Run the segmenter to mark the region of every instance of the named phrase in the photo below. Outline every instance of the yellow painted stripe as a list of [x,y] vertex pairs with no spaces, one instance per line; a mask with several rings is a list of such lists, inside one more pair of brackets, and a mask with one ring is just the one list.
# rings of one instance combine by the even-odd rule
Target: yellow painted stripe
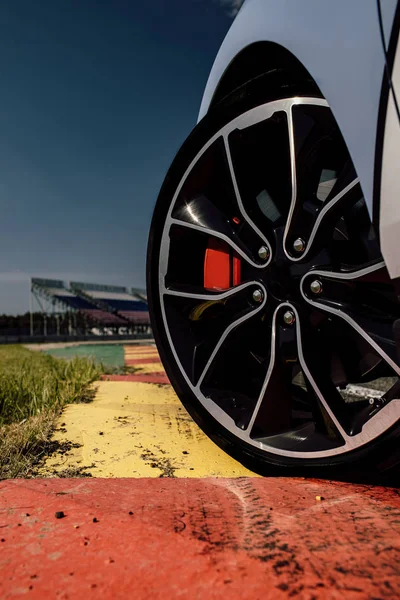
[[141,358],[159,358],[159,355],[157,354],[125,354],[125,360],[128,360],[133,359],[138,360]]
[[[156,347],[146,347],[146,349],[135,347],[128,346],[124,346],[124,356],[126,362],[132,359],[136,360],[152,358],[156,358],[159,359],[159,355]],[[164,372],[164,368],[161,362],[149,363],[144,362],[143,364],[138,363],[132,366],[138,374],[144,374],[160,372]]]
[[132,366],[135,368],[135,373],[140,374],[145,374],[161,372],[165,372],[164,368],[161,362],[159,363],[154,363],[139,365],[141,364],[135,365]]
[[141,345],[135,345],[125,344],[124,347],[125,348],[132,350],[146,350],[150,348],[155,348],[157,347],[155,343],[151,344]]
[[157,348],[156,347],[138,348],[132,348],[125,346],[124,349],[125,353],[141,353],[158,352]]
[[182,406],[171,386],[131,382],[98,382],[95,400],[88,404],[73,404],[66,407],[59,421],[66,424],[55,433],[54,439],[63,442],[71,442],[79,446],[66,453],[53,455],[48,458],[41,474],[49,476],[63,474],[67,468],[72,474],[77,467],[97,477],[155,477],[164,476],[187,477],[238,477],[255,475],[227,455],[203,434]]
[[132,358],[147,357],[151,357],[158,356],[158,352],[154,351],[150,352],[144,353],[136,353],[126,352],[124,353],[125,357]]
[[140,346],[134,347],[136,346],[131,346],[125,345],[124,347],[125,351],[136,352],[140,352],[153,351],[157,350],[157,347],[155,345],[145,346]]

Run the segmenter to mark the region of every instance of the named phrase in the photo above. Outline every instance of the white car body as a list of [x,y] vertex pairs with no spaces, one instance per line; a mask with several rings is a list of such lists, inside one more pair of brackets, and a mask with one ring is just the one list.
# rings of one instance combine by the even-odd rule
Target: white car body
[[[199,120],[208,112],[218,88],[228,71],[233,71],[241,53],[255,43],[262,42],[268,64],[274,66],[276,44],[288,51],[302,63],[316,83],[327,100],[342,132],[360,180],[367,205],[380,236],[381,248],[390,276],[399,283],[400,273],[400,255],[397,244],[400,237],[400,203],[398,197],[400,186],[400,170],[396,162],[400,149],[400,125],[385,66],[385,55],[379,23],[377,2],[372,0],[246,0],[219,50],[205,89],[199,115]],[[400,11],[397,0],[381,0],[383,30],[388,50],[388,63],[394,91],[400,90],[400,53],[397,47]]]

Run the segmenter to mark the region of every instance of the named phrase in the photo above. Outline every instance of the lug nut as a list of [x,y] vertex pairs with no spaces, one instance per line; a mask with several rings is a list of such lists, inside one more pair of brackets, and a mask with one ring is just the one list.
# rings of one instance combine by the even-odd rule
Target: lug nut
[[323,287],[321,281],[317,280],[313,280],[310,285],[310,289],[313,294],[318,294],[322,293],[323,289]]
[[252,296],[254,301],[258,303],[262,302],[263,298],[263,292],[259,289],[254,290],[254,291]]
[[270,252],[268,247],[264,246],[263,246],[259,248],[258,253],[259,258],[263,260],[267,260],[269,258]]
[[302,238],[298,238],[294,241],[293,246],[294,252],[301,253],[305,250],[306,245],[304,240]]
[[295,321],[295,314],[291,311],[286,311],[283,316],[283,319],[286,325],[292,325]]

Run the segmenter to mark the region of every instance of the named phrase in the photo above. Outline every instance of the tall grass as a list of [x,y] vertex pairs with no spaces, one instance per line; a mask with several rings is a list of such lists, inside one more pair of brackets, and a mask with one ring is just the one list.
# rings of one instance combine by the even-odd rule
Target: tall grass
[[0,478],[23,476],[29,474],[29,469],[37,460],[39,454],[43,453],[47,442],[49,441],[56,416],[67,403],[89,401],[92,395],[90,383],[98,379],[103,370],[102,366],[86,358],[75,358],[69,361],[60,360],[48,355],[30,351],[20,346],[0,346]]

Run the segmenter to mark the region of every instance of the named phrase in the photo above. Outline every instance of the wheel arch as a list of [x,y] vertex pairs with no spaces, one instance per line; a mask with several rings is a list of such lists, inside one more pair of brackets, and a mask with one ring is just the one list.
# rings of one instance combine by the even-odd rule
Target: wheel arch
[[[210,102],[209,108],[213,107],[233,92],[249,82],[267,73],[280,72],[285,83],[289,85],[296,82],[306,81],[314,83],[317,93],[321,93],[315,81],[300,60],[291,52],[283,46],[275,42],[269,41],[257,41],[245,47],[234,57],[225,70],[218,83]],[[271,86],[275,80],[271,77]]]
[[[382,81],[385,66],[375,1],[355,0],[347,4],[345,13],[340,3],[318,2],[311,0],[289,3],[278,0],[246,0],[230,29],[217,54],[204,91],[197,120],[203,118],[220,94],[235,85],[234,68],[243,79],[244,66],[248,64],[254,50],[254,74],[284,60],[288,55],[292,56],[290,72],[296,72],[299,63],[305,67],[328,102],[344,137],[362,184],[363,191],[371,217],[373,212],[373,188],[376,136]],[[389,39],[398,0],[387,0],[382,6],[383,22],[386,38]]]

